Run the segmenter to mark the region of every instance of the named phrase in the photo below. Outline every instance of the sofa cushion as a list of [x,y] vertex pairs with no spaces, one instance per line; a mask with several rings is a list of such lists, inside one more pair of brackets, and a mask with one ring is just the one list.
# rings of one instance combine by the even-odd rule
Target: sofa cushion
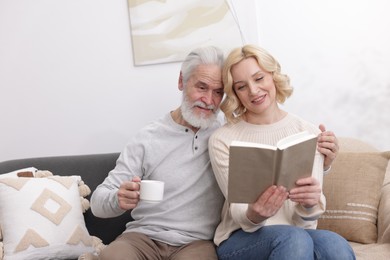
[[344,152],[340,152],[333,164],[331,173],[324,177],[324,182],[323,191],[327,199],[327,208],[325,213],[321,216],[318,222],[318,228],[334,231],[350,241],[367,244],[377,242],[378,234],[377,224],[378,214],[378,207],[383,183],[386,170],[390,156],[390,152],[364,152],[360,153]]
[[0,179],[0,230],[2,234],[3,253],[6,259],[64,259],[75,258],[86,252],[95,252],[96,238],[90,236],[84,222],[83,210],[90,205],[83,197],[87,196],[90,191],[82,181],[80,176],[54,176],[50,173],[45,177],[38,178],[3,175]]

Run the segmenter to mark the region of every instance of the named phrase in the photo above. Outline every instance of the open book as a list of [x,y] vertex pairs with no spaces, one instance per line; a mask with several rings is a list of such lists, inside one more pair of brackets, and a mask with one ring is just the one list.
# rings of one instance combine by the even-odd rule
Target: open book
[[317,141],[317,136],[304,131],[284,138],[279,141],[276,146],[272,146],[263,144],[237,141],[233,141],[230,146],[229,167],[228,192],[228,202],[233,203],[252,203],[269,187],[274,184],[284,186],[289,190],[295,186],[295,183],[298,179],[311,176],[312,172]]

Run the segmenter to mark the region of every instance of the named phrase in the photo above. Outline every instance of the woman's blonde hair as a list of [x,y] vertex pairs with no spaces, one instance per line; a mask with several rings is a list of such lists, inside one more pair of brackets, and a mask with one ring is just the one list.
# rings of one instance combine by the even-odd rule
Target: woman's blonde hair
[[276,90],[276,101],[282,105],[288,97],[292,95],[293,89],[290,85],[290,80],[288,76],[281,73],[281,68],[279,62],[263,48],[253,45],[245,45],[245,46],[232,50],[225,61],[222,73],[224,87],[224,91],[226,94],[225,98],[221,104],[221,109],[224,113],[226,118],[229,123],[233,123],[238,121],[240,117],[245,112],[245,108],[238,98],[233,87],[233,80],[231,72],[231,68],[236,64],[245,59],[252,57],[256,59],[261,69],[272,74]]

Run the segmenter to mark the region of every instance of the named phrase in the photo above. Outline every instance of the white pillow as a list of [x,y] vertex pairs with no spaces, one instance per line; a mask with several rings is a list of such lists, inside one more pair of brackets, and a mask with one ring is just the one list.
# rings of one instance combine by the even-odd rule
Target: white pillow
[[18,177],[0,178],[0,229],[2,232],[4,260],[31,259],[62,259],[77,258],[85,252],[95,253],[93,237],[89,235],[88,231],[86,228],[82,210],[81,198],[79,190],[79,183],[82,182],[80,176],[48,176],[50,177],[38,178]]
[[[17,175],[20,173],[31,173],[32,177],[38,170],[34,167],[27,167],[29,168],[25,168],[13,171],[8,173],[0,174],[0,180],[1,178],[16,177],[22,177]],[[25,177],[27,177],[26,175]]]

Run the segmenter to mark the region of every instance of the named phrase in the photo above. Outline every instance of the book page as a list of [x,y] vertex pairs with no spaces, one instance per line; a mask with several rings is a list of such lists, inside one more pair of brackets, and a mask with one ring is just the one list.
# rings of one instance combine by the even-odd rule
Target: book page
[[248,147],[254,147],[268,149],[272,150],[276,150],[278,148],[275,146],[259,143],[250,142],[240,141],[232,141],[231,145],[229,146]]
[[291,146],[309,139],[316,137],[316,135],[314,134],[312,134],[306,131],[304,131],[302,132],[288,136],[278,141],[276,146],[280,149],[284,149]]
[[289,190],[295,187],[297,180],[305,177],[309,177],[312,175],[312,171],[316,149],[317,142],[317,138],[313,138],[286,148],[283,150],[278,150],[277,173],[278,176],[277,181],[277,185],[281,185],[285,187]]

